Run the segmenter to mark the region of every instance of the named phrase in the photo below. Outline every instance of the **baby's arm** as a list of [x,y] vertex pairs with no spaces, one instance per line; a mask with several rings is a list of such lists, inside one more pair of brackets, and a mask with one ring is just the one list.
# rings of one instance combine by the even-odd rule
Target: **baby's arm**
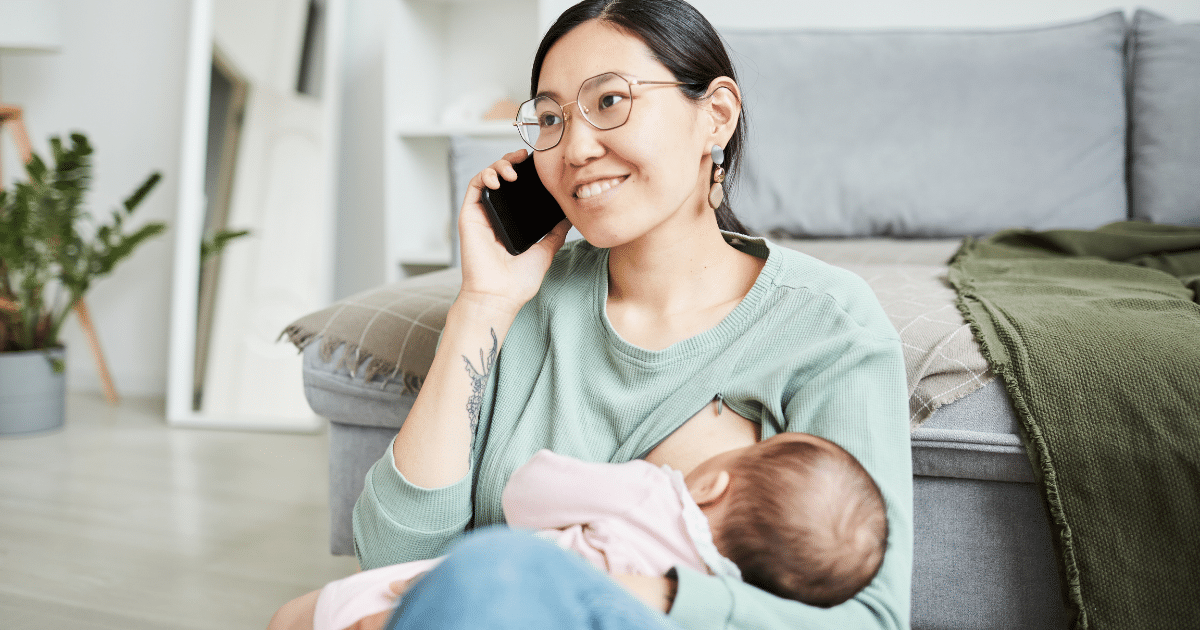
[[316,603],[322,589],[318,589],[290,601],[283,605],[274,615],[267,626],[267,630],[313,630],[313,622]]
[[501,497],[506,520],[510,526],[536,529],[561,528],[623,513],[639,503],[653,489],[655,476],[664,474],[656,466],[640,460],[619,464],[587,462],[542,449],[512,474]]
[[[365,616],[343,630],[383,630],[393,612],[393,607]],[[425,573],[421,573],[407,580],[400,580],[392,582],[389,586],[394,602],[404,595]]]
[[397,597],[428,571],[441,562],[441,558],[397,564],[361,572],[330,583],[323,588],[289,602],[277,613],[267,630],[342,630],[356,627],[361,623],[374,624],[370,617],[383,613],[380,624],[386,621],[395,605]]

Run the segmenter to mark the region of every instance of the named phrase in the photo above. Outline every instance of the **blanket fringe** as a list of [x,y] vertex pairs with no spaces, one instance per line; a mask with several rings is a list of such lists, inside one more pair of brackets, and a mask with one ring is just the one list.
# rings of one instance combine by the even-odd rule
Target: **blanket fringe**
[[1090,627],[1083,601],[1080,575],[1075,553],[1072,531],[1062,504],[1054,464],[1044,437],[1033,420],[1033,414],[1019,385],[1018,380],[1007,361],[997,361],[983,334],[983,330],[969,304],[969,300],[979,301],[971,287],[960,282],[955,284],[959,294],[956,300],[956,304],[981,347],[982,352],[993,373],[1002,380],[1018,417],[1031,460],[1038,463],[1034,472],[1038,476],[1055,534],[1055,542],[1060,551],[1067,600],[1075,613],[1073,630],[1086,630]]

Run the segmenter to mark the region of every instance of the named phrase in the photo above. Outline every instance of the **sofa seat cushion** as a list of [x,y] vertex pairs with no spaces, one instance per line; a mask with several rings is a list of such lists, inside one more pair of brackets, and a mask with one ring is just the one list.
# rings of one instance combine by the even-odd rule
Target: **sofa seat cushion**
[[910,426],[915,429],[928,419],[936,409],[969,394],[989,382],[993,377],[976,341],[956,305],[956,294],[947,281],[947,262],[959,246],[958,239],[875,239],[838,239],[782,240],[782,244],[853,272],[864,278],[875,293],[893,325],[901,333],[909,388]]
[[780,243],[858,273],[870,284],[896,329],[901,332],[909,383],[914,475],[923,476],[1033,483],[1034,477],[1020,436],[1015,413],[1001,383],[992,376],[977,342],[955,304],[956,294],[946,281],[947,263],[959,246],[958,239],[868,239],[785,240]]
[[1009,482],[1034,483],[1035,479],[1018,426],[1015,412],[1000,379],[994,379],[969,395],[936,410],[927,422],[911,432],[913,468],[914,475]]

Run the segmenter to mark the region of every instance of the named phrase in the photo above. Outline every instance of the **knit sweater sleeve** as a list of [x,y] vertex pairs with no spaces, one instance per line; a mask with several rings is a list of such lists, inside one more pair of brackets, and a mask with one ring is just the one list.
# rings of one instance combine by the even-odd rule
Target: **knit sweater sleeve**
[[[509,331],[504,347],[515,344],[525,352],[507,352],[502,348],[486,385],[471,453],[470,469],[464,477],[452,484],[441,488],[427,489],[411,484],[396,467],[390,447],[368,472],[353,512],[353,530],[356,555],[363,570],[399,563],[444,555],[448,547],[471,526],[486,525],[497,521],[483,518],[476,512],[480,485],[496,490],[497,508],[499,495],[508,477],[479,478],[485,449],[495,422],[498,386],[509,364],[513,374],[530,374],[529,357],[540,355],[529,347],[529,339],[545,329],[546,304],[561,287],[578,254],[576,246],[569,244],[561,249],[547,273],[537,296],[522,308]],[[508,376],[509,388],[521,389],[520,379]],[[501,423],[500,433],[511,432],[511,426]]]
[[352,516],[352,522],[355,552],[362,570],[416,560],[430,559],[445,554],[447,549],[466,529],[474,516],[473,499],[473,483],[479,464],[479,442],[490,424],[497,379],[494,369],[485,387],[481,416],[467,474],[455,483],[439,488],[423,488],[412,483],[396,468],[391,441],[381,458],[367,471],[363,490],[356,502]]
[[472,471],[455,483],[446,487],[429,489],[414,485],[396,468],[390,442],[386,453],[369,470],[364,481],[364,488],[355,505],[353,513],[353,529],[356,555],[363,570],[415,560],[432,558],[444,554],[447,546],[463,533],[472,516],[471,495]]
[[[783,402],[782,430],[811,432],[839,443],[861,461],[880,488],[886,502],[890,530],[884,562],[874,580],[848,602],[829,608],[819,608],[775,596],[735,579],[714,577],[677,566],[678,590],[669,616],[687,630],[817,628],[908,629],[912,559],[912,506],[911,455],[907,422],[906,391],[901,345],[889,325],[888,330],[857,330],[847,352],[842,353],[818,374],[801,376]],[[764,438],[769,430],[764,423]]]

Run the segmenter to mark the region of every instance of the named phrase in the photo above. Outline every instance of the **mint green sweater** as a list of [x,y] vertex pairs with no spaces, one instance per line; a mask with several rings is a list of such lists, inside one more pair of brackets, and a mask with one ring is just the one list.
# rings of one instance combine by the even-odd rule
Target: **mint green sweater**
[[912,558],[912,482],[904,365],[899,338],[867,284],[857,276],[766,240],[726,235],[736,246],[767,261],[756,282],[740,304],[715,328],[656,352],[628,344],[612,328],[605,314],[608,252],[580,241],[567,244],[557,255],[536,297],[524,306],[508,332],[486,393],[469,475],[445,488],[423,489],[408,482],[395,468],[390,449],[369,471],[354,513],[355,546],[363,569],[440,555],[467,527],[502,523],[501,492],[511,473],[541,448],[591,461],[621,462],[642,457],[720,393],[733,411],[761,424],[762,439],[784,431],[809,432],[835,441],[857,457],[877,482],[887,503],[890,533],[885,560],[875,580],[849,602],[826,610],[779,598],[736,580],[705,575],[680,567],[678,591],[669,616],[685,629],[750,628],[908,628]]

